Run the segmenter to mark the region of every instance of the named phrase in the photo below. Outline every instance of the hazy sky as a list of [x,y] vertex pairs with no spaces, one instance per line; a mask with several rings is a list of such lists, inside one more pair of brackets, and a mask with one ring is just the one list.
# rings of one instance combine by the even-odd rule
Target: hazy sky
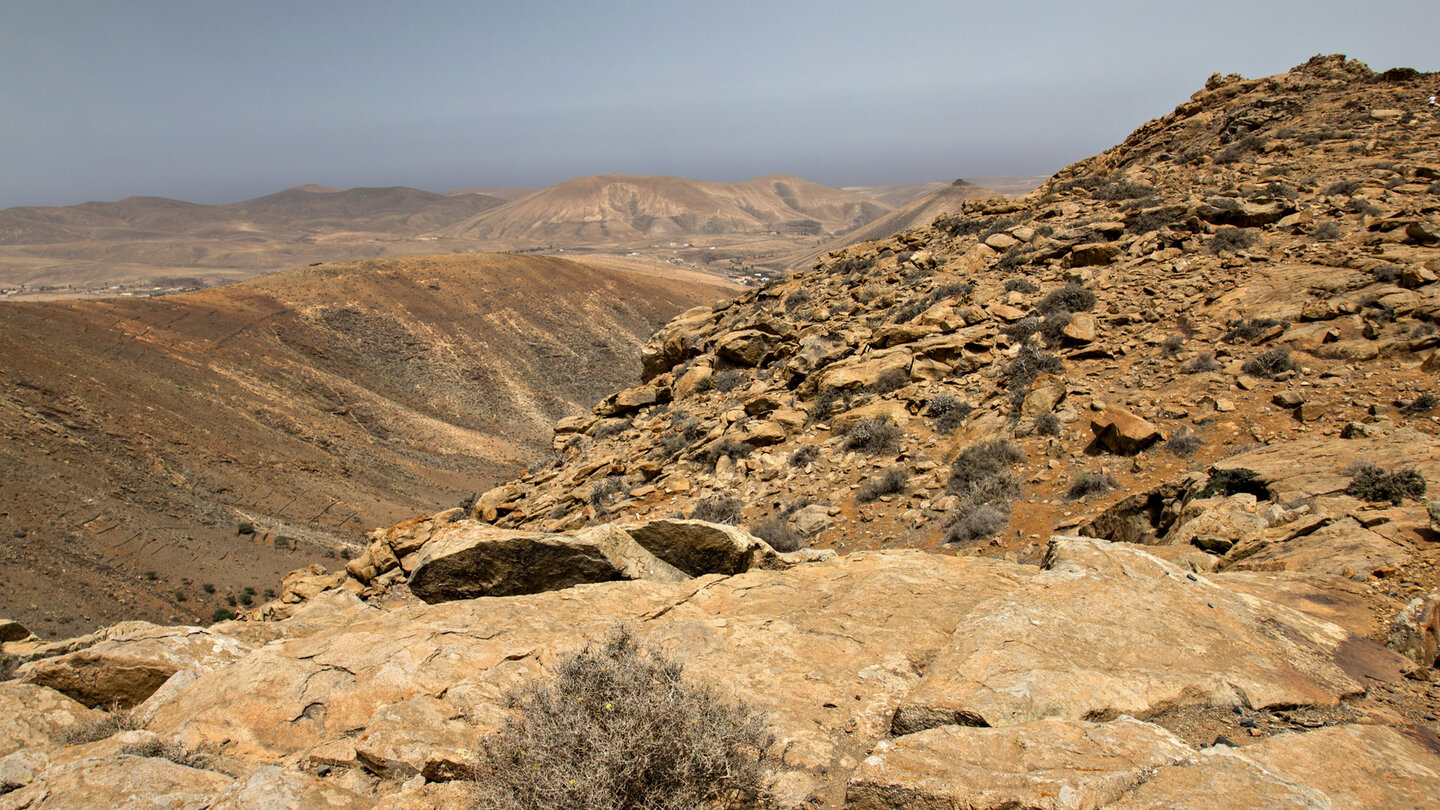
[[783,172],[838,186],[1010,174],[1045,174],[1116,143],[1140,123],[1174,108],[1216,71],[1258,76],[1282,72],[1317,53],[1345,52],[1379,70],[1395,66],[1440,70],[1440,1],[1326,0],[1012,2],[745,1],[676,2],[526,0],[447,2],[212,0],[0,0],[0,205],[65,204],[145,194],[205,202],[230,202],[309,182],[341,187],[406,185],[429,189],[543,185],[593,173],[670,174],[725,181]]

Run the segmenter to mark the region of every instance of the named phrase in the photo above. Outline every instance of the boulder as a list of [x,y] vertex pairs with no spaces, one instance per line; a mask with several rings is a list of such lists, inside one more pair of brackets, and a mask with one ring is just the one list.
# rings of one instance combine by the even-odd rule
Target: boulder
[[710,388],[715,374],[711,365],[697,363],[683,374],[676,382],[673,388],[673,396],[677,399],[683,399]]
[[1088,344],[1094,342],[1098,335],[1098,326],[1094,317],[1084,313],[1077,313],[1071,317],[1070,321],[1063,327],[1062,334],[1065,339],[1076,344]]
[[732,332],[722,337],[717,343],[715,348],[716,356],[737,365],[748,367],[760,366],[770,355],[781,340],[776,335],[763,331],[751,329]]
[[420,696],[390,705],[379,709],[354,744],[357,757],[368,769],[384,777],[404,780],[422,772],[428,760],[444,758],[444,751],[454,751],[476,744],[477,734],[469,721],[452,705],[431,696]]
[[1143,714],[1187,705],[1262,708],[1269,706],[1337,706],[1343,698],[1363,693],[1363,687],[1335,662],[1338,647],[1352,637],[1343,629],[1292,610],[1228,590],[1131,546],[1087,538],[1056,537],[1051,540],[1045,571],[1014,591],[982,605],[960,622],[951,641],[895,713],[895,732],[904,734],[948,724],[1006,726],[1047,718],[1090,719]]
[[623,527],[625,531],[644,549],[685,574],[696,576],[711,574],[736,574],[762,563],[775,564],[775,552],[763,541],[737,527],[697,520],[663,519]]
[[1432,592],[1426,595],[1416,597],[1406,604],[1392,622],[1387,638],[1387,646],[1422,666],[1435,667],[1440,664],[1440,593]]
[[1406,544],[1364,528],[1354,517],[1299,524],[1298,530],[1283,528],[1280,535],[1264,534],[1246,537],[1227,552],[1226,570],[1249,571],[1292,571],[1343,576],[1366,575],[1377,569],[1393,568],[1405,564],[1413,557],[1413,549]]
[[1433,730],[1412,729],[1407,732],[1379,725],[1343,725],[1299,733],[1278,734],[1242,750],[1244,756],[1283,778],[1322,791],[1336,810],[1362,810],[1366,808],[1415,808],[1434,805],[1440,795],[1440,758]]
[[710,576],[678,583],[611,582],[531,595],[420,605],[367,618],[337,632],[274,642],[225,669],[206,674],[157,712],[149,727],[164,738],[179,737],[191,745],[227,741],[227,756],[278,759],[312,750],[323,743],[348,739],[371,724],[380,709],[421,697],[438,699],[471,719],[477,733],[504,715],[505,692],[551,670],[559,656],[610,634],[618,623],[630,623],[644,643],[656,645],[689,664],[687,672],[768,710],[782,756],[777,777],[803,797],[813,791],[832,807],[841,804],[847,774],[888,732],[893,709],[921,677],[919,668],[951,640],[956,623],[982,602],[1015,589],[1034,574],[1035,568],[990,559],[949,557],[899,550],[861,553],[783,571],[753,570],[732,577]]
[[619,391],[602,401],[594,410],[597,415],[603,417],[616,417],[635,412],[645,407],[669,400],[669,388],[658,388],[652,383]]
[[1140,785],[1113,804],[1107,805],[1106,810],[1155,810],[1159,808],[1226,808],[1230,810],[1328,810],[1333,806],[1322,791],[1285,779],[1226,746],[1220,745],[1201,751],[1178,765],[1161,768]]
[[222,791],[216,801],[207,810],[342,810],[369,810],[374,807],[374,799],[304,772],[272,765],[262,765],[244,777],[237,779]]
[[82,650],[26,663],[17,670],[16,677],[22,681],[48,687],[71,697],[85,705],[130,708],[144,701],[180,669],[207,672],[224,666],[249,653],[252,648],[236,639],[198,627],[161,627],[152,625],[107,639]]
[[910,415],[904,402],[893,400],[879,400],[844,412],[832,418],[830,427],[834,433],[839,434],[847,433],[855,424],[867,419],[886,418],[901,428],[909,423]]
[[25,641],[34,635],[23,625],[17,621],[6,619],[0,619],[0,643],[7,642]]
[[235,780],[221,773],[182,766],[162,758],[121,755],[103,759],[81,759],[49,768],[24,787],[0,797],[0,810],[92,810],[96,808],[114,808],[118,810],[206,810],[213,807],[221,794]]
[[1104,409],[1099,415],[1092,419],[1091,428],[1098,443],[1113,452],[1128,455],[1140,452],[1161,439],[1162,435],[1155,425],[1122,408],[1112,406]]
[[1003,728],[972,728],[949,725],[881,742],[850,779],[845,806],[848,810],[905,810],[909,808],[966,808],[970,810],[1002,810],[1008,808],[1096,808],[1117,800],[1157,768],[1186,760],[1195,752],[1171,733],[1154,725],[1126,717],[1107,723],[1049,720]]
[[438,528],[419,553],[408,582],[410,590],[422,600],[431,603],[488,596],[507,596],[568,588],[578,584],[628,579],[643,579],[674,582],[687,577],[639,546],[628,533],[606,525],[565,535],[501,529],[467,519]]
[[1108,264],[1122,252],[1122,246],[1112,243],[1093,243],[1074,246],[1066,258],[1066,264],[1071,267],[1085,267],[1100,266]]
[[45,749],[58,746],[66,732],[76,725],[98,719],[101,714],[48,687],[13,681],[0,682],[0,757],[28,748]]
[[1068,392],[1066,380],[1062,377],[1052,374],[1040,374],[1031,384],[1021,406],[1021,417],[1034,418],[1052,412],[1064,399]]

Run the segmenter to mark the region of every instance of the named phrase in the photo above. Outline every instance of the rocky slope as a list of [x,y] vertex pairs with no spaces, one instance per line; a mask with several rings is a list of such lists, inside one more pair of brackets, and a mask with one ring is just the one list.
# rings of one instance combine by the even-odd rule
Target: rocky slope
[[[202,629],[126,625],[58,644],[13,640],[4,651],[23,660],[16,683],[2,684],[1,808],[83,807],[147,789],[204,807],[236,807],[261,794],[280,807],[467,807],[475,740],[505,720],[510,688],[553,673],[559,656],[622,625],[687,662],[694,673],[769,711],[772,799],[787,807],[1423,807],[1440,795],[1440,696],[1435,687],[1440,606],[1440,505],[1424,485],[1440,479],[1435,383],[1440,370],[1440,121],[1424,104],[1438,77],[1320,56],[1284,75],[1255,80],[1223,76],[1113,149],[1068,168],[1024,200],[973,202],[930,226],[825,257],[809,272],[671,321],[645,350],[645,381],[556,426],[554,462],[483,494],[474,505],[380,529],[343,571],[301,570],[286,577],[281,597],[245,620]],[[54,740],[108,702],[136,706],[135,730],[68,747]],[[213,755],[198,768],[142,754],[147,739]]]

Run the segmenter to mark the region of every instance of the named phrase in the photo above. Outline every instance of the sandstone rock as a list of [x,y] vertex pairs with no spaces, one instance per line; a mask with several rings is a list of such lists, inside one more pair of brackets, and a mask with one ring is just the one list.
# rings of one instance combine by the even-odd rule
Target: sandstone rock
[[1279,443],[1221,459],[1213,465],[1215,469],[1249,469],[1257,472],[1259,482],[1266,486],[1276,501],[1290,502],[1298,499],[1340,493],[1349,485],[1352,476],[1346,472],[1358,463],[1381,461],[1386,466],[1416,466],[1427,480],[1440,480],[1440,440],[1413,431],[1401,431],[1394,434],[1339,442],[1326,439],[1304,439]]
[[1272,401],[1279,406],[1287,408],[1292,408],[1297,407],[1305,402],[1305,396],[1300,392],[1293,389],[1286,389],[1288,390],[1278,392],[1272,396]]
[[1332,706],[1364,689],[1333,661],[1338,647],[1349,637],[1342,629],[1291,610],[1227,590],[1133,547],[1094,539],[1052,538],[1046,570],[1022,587],[981,606],[960,623],[952,640],[895,713],[895,732],[908,733],[947,724],[1002,726],[1049,718],[1074,719],[1113,717],[1187,705],[1216,706]]
[[673,398],[678,399],[684,399],[711,387],[714,374],[713,369],[710,365],[697,363],[675,382],[673,389]]
[[1320,729],[1304,733],[1279,734],[1242,750],[1243,755],[1281,777],[1323,792],[1334,810],[1359,810],[1384,807],[1409,808],[1433,805],[1440,794],[1440,753],[1436,753],[1433,732],[1415,730],[1408,734],[1390,727],[1371,725],[1347,725]]
[[1175,808],[1223,807],[1241,810],[1326,810],[1332,806],[1325,794],[1318,790],[1285,779],[1224,745],[1203,750],[1179,765],[1161,768],[1142,784],[1115,803],[1107,806],[1107,810],[1154,810],[1158,808]]
[[25,748],[0,757],[0,795],[29,784],[50,766],[50,757],[40,748]]
[[0,619],[0,643],[7,642],[15,642],[27,640],[33,635],[26,627],[17,621],[6,619]]
[[946,726],[882,742],[851,777],[844,807],[856,810],[874,810],[924,807],[999,810],[1006,808],[1044,808],[1048,810],[1104,806],[1116,800],[1156,768],[1183,761],[1195,752],[1160,727],[1124,717],[1108,723],[1050,720],[1003,728],[973,728]]
[[998,252],[1003,253],[1021,243],[1019,240],[1005,233],[997,233],[991,235],[984,240],[984,244]]
[[413,594],[430,603],[487,596],[506,596],[567,588],[578,584],[627,579],[674,581],[686,577],[641,547],[625,532],[606,525],[569,534],[553,534],[500,529],[472,521],[462,521],[439,528],[420,552],[408,584]]
[[[525,493],[519,487],[509,484],[492,488],[479,497],[473,507],[473,516],[489,523],[498,519],[501,508],[521,497]],[[392,548],[398,556],[403,557],[418,550],[429,538],[433,526],[424,532],[423,539],[419,537],[419,532],[415,533],[418,543],[406,542],[397,546],[398,537],[391,540]]]
[[757,330],[743,330],[724,335],[716,345],[715,350],[717,357],[742,366],[753,367],[761,365],[769,356],[780,341],[776,335]]
[[49,687],[87,705],[131,707],[141,703],[178,671],[184,669],[206,672],[225,665],[248,653],[250,648],[236,639],[196,627],[168,627],[148,626],[101,642],[82,650],[25,664],[17,670],[17,678],[23,681]]
[[886,418],[902,428],[910,422],[910,415],[905,403],[893,400],[881,400],[846,411],[834,417],[831,421],[831,429],[837,433],[845,433],[856,424],[866,419]]
[[1008,322],[1015,322],[1027,317],[1027,313],[1023,310],[1001,303],[995,303],[986,308],[992,316]]
[[374,800],[336,784],[299,771],[272,765],[264,765],[245,776],[236,780],[222,791],[216,801],[207,810],[316,810],[368,810],[374,806]]
[[1112,406],[1107,408],[1091,421],[1091,429],[1100,444],[1113,452],[1130,455],[1140,452],[1162,438],[1158,428],[1147,421],[1122,408]]
[[1122,252],[1122,248],[1119,244],[1107,243],[1093,243],[1075,246],[1066,257],[1066,264],[1071,267],[1085,267],[1100,266],[1108,264]]
[[1072,316],[1070,320],[1062,330],[1062,335],[1071,342],[1079,344],[1088,344],[1094,342],[1098,335],[1098,327],[1094,318],[1086,313],[1078,313]]
[[1303,533],[1292,532],[1280,537],[1257,536],[1245,538],[1227,555],[1232,559],[1225,564],[1226,569],[1245,571],[1295,571],[1333,575],[1368,574],[1377,569],[1392,568],[1408,562],[1414,553],[1408,546],[1362,527],[1354,518],[1346,517],[1321,524],[1319,528]]
[[808,537],[823,531],[831,526],[834,521],[827,508],[816,504],[812,504],[801,509],[791,518],[796,530],[803,536]]
[[916,662],[927,661],[949,640],[957,622],[981,602],[1012,590],[1032,576],[1035,569],[994,560],[944,557],[909,551],[864,552],[783,571],[752,570],[733,577],[710,576],[681,583],[612,582],[532,595],[421,605],[368,618],[337,633],[272,643],[223,670],[209,673],[158,712],[150,727],[166,738],[177,735],[191,745],[228,739],[227,752],[236,757],[279,757],[308,750],[367,726],[380,708],[424,696],[436,696],[472,717],[502,710],[504,691],[541,673],[557,656],[610,633],[616,623],[631,622],[642,639],[688,661],[692,675],[713,680],[769,710],[783,756],[780,776],[836,806],[841,802],[846,774],[887,733],[893,708],[920,677]]
[[1432,592],[1427,595],[1414,597],[1400,612],[1392,622],[1387,639],[1387,646],[1422,666],[1435,667],[1440,664],[1440,593]]
[[734,574],[742,572],[773,557],[775,553],[767,544],[737,527],[696,520],[663,519],[625,527],[625,531],[640,545],[661,560],[682,572],[694,576],[709,574]]
[[1032,383],[1022,403],[1021,412],[1022,417],[1033,418],[1052,412],[1064,399],[1068,392],[1067,384],[1064,378],[1051,374],[1040,374]]
[[65,732],[76,725],[99,718],[101,714],[48,687],[13,681],[0,682],[0,757],[25,748],[45,749],[58,746]]
[[222,791],[234,781],[231,777],[216,772],[185,767],[160,758],[118,756],[105,759],[84,759],[48,769],[27,786],[0,797],[0,810],[92,810],[96,808],[116,808],[120,810],[140,810],[147,808],[174,810],[206,810],[214,805]]
[[420,696],[380,708],[355,742],[356,755],[370,770],[386,778],[407,779],[421,772],[432,758],[437,758],[437,752],[447,749],[460,749],[474,744],[477,736],[470,723],[453,707],[434,697]]

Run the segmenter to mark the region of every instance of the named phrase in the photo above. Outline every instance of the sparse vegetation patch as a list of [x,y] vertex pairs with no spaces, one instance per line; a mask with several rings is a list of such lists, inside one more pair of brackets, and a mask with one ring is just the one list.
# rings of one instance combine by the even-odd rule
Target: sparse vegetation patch
[[724,697],[712,687],[687,677],[682,663],[640,643],[629,629],[620,629],[602,643],[593,643],[559,661],[552,680],[537,682],[509,694],[510,714],[500,730],[480,740],[481,763],[474,777],[479,806],[504,810],[677,810],[752,807],[760,800],[771,738],[765,715],[741,702]]
[[1400,505],[1406,497],[1418,500],[1425,494],[1427,487],[1425,480],[1419,471],[1414,468],[1391,470],[1372,464],[1361,464],[1352,471],[1352,481],[1345,491],[1348,495],[1372,502],[1381,502],[1388,501],[1395,505]]

